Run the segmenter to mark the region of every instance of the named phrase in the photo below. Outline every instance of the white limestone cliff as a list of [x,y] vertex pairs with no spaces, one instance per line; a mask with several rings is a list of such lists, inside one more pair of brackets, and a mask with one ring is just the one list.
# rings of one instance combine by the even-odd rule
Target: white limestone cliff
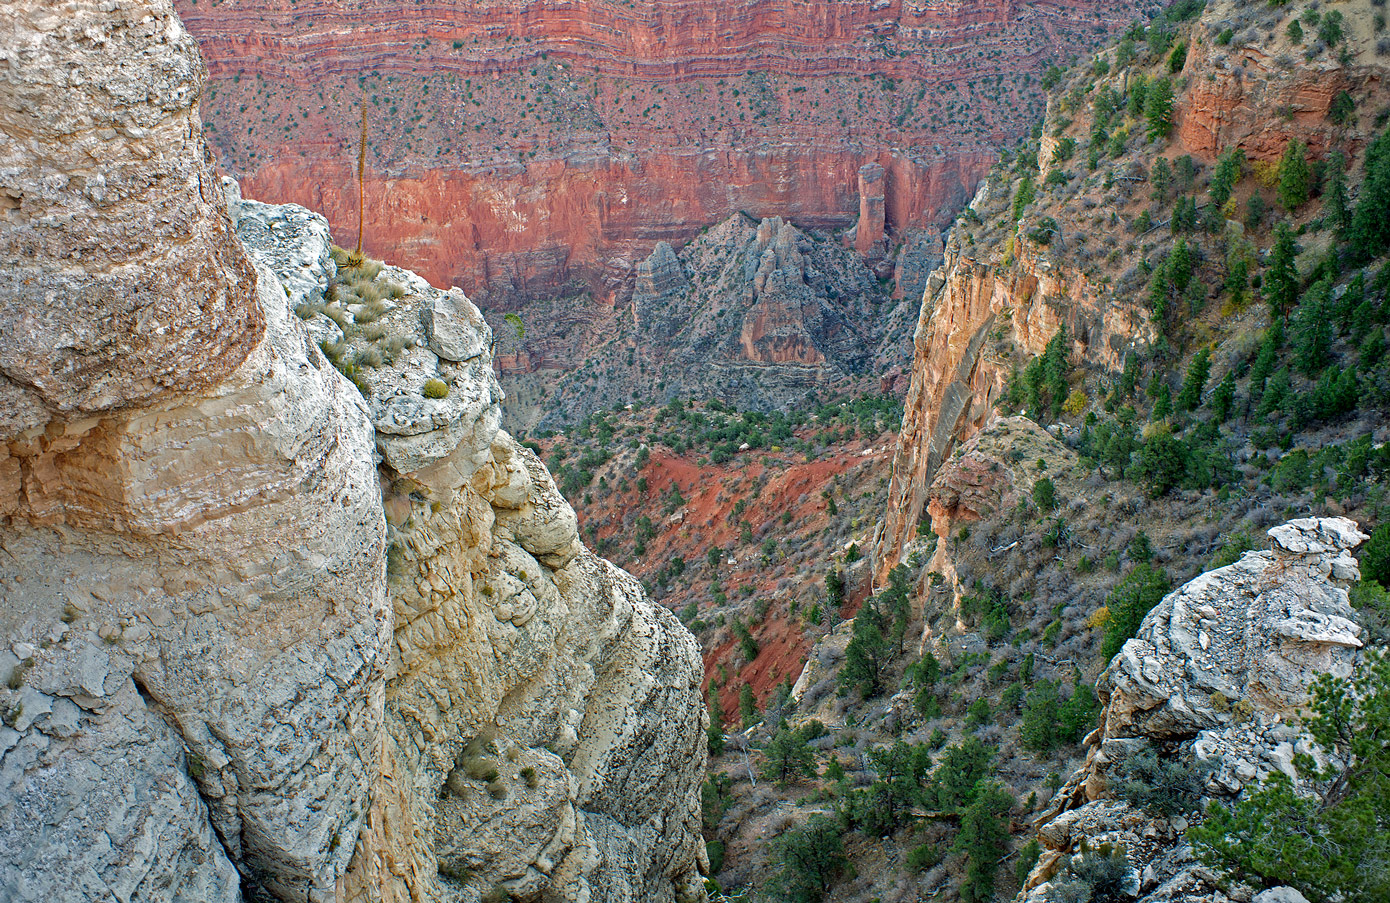
[[[462,292],[436,290],[402,269],[384,272],[403,288],[378,322],[402,340],[401,354],[360,376],[361,394],[320,352],[325,318],[301,319],[334,274],[323,219],[303,209],[226,200],[206,158],[196,106],[204,77],[196,49],[166,0],[19,0],[0,9],[0,270],[0,544],[0,898],[19,900],[475,900],[503,895],[552,900],[699,900],[698,786],[705,765],[699,655],[691,636],[628,575],[583,548],[574,515],[537,458],[498,429],[500,405],[486,325]],[[421,392],[434,378],[449,386],[442,399]]]

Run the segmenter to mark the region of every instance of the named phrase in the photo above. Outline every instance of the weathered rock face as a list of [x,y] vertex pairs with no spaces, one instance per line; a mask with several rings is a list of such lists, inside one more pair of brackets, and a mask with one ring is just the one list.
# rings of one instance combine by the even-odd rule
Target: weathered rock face
[[[929,278],[914,339],[914,359],[885,520],[877,539],[876,569],[881,580],[898,561],[924,513],[933,479],[951,449],[981,430],[994,416],[994,408],[1011,372],[1012,347],[1033,355],[1041,353],[1060,327],[1066,326],[1072,357],[1106,369],[1122,368],[1126,352],[1153,340],[1153,327],[1141,303],[1119,298],[1107,286],[1092,282],[1085,273],[1049,256],[1046,248],[1019,240],[1015,251],[990,250],[982,257],[954,240],[948,242],[945,263]],[[988,192],[1009,190],[989,182],[972,203],[982,203]]]
[[[236,247],[216,206],[220,193],[202,149],[202,130],[194,109],[201,86],[200,66],[192,40],[169,15],[141,22],[138,5],[122,9],[122,23],[93,39],[82,34],[85,23],[47,4],[9,4],[4,14],[4,100],[0,133],[0,263],[9,277],[0,292],[0,319],[9,326],[0,337],[0,437],[42,428],[54,412],[77,416],[95,414],[202,388],[228,376],[261,339],[262,327],[250,264]],[[112,65],[124,56],[129,66]]]
[[[538,461],[499,430],[500,400],[481,314],[459,291],[440,292],[405,270],[384,271],[400,288],[373,325],[397,355],[359,374],[366,397],[331,366],[315,342],[358,337],[368,316],[359,306],[334,321],[318,314],[333,271],[325,220],[302,209],[225,199],[205,166],[196,110],[202,75],[195,48],[167,2],[69,3],[60,16],[34,0],[0,12],[0,122],[28,124],[4,131],[0,247],[45,293],[34,297],[22,278],[0,285],[6,387],[0,445],[0,675],[0,898],[20,900],[397,900],[475,900],[495,887],[556,900],[699,898],[698,786],[705,762],[699,656],[675,618],[646,600],[636,580],[582,548],[573,514]],[[83,185],[120,189],[75,201]],[[421,392],[429,379],[445,383],[443,398]]]
[[297,898],[330,896],[363,815],[381,714],[381,676],[390,634],[383,567],[384,537],[368,423],[362,403],[295,326],[278,280],[254,266],[234,237],[204,155],[195,107],[202,81],[196,49],[166,2],[6,6],[0,43],[9,59],[0,103],[6,128],[4,193],[12,199],[0,236],[17,277],[1,287],[7,383],[3,502],[5,566],[0,619],[12,689],[5,692],[2,895],[14,899],[78,899],[113,892],[149,899],[237,898],[233,861],[250,889]]
[[1229,800],[1278,769],[1296,783],[1295,753],[1320,754],[1296,725],[1297,709],[1307,702],[1312,681],[1319,673],[1348,677],[1359,660],[1362,643],[1346,588],[1360,577],[1349,551],[1367,538],[1350,519],[1308,517],[1270,529],[1272,552],[1248,552],[1239,562],[1202,575],[1165,597],[1145,618],[1137,634],[1109,664],[1097,687],[1105,706],[1100,728],[1089,737],[1087,762],[1057,794],[1058,805],[1039,819],[1039,837],[1046,851],[1027,883],[1024,901],[1048,901],[1050,882],[1085,843],[1093,848],[1108,842],[1125,851],[1133,871],[1133,888],[1141,902],[1210,900],[1218,878],[1197,863],[1176,819],[1158,818],[1131,805],[1110,790],[1115,767],[1138,748],[1161,743],[1168,758],[1189,757],[1207,776],[1203,796]]
[[344,4],[335,0],[191,0],[178,5],[209,61],[217,89],[209,110],[219,154],[252,195],[324,210],[338,235],[357,228],[358,205],[353,168],[359,133],[359,100],[366,91],[369,126],[367,245],[394,259],[410,259],[431,282],[507,294],[557,287],[574,278],[593,284],[610,257],[641,260],[659,239],[680,243],[738,211],[787,217],[804,226],[846,229],[858,213],[856,173],[867,162],[886,168],[884,211],[889,230],[945,224],[969,195],[999,146],[1019,135],[1037,112],[1036,74],[1045,59],[1080,51],[1132,18],[1141,4],[1130,2],[992,0],[988,3],[843,3],[742,0],[735,3],[500,0],[419,4],[388,0]]
[[821,389],[845,385],[850,378],[905,365],[906,311],[892,314],[911,305],[895,303],[854,251],[822,236],[805,233],[777,216],[757,222],[739,214],[700,236],[677,253],[664,243],[637,267],[630,315],[618,323],[604,348],[595,349],[582,369],[557,377],[546,403],[551,412],[542,425],[560,423],[640,397],[713,397],[747,410],[772,410],[799,403]]
[[[1347,137],[1348,124],[1330,115],[1335,98],[1343,91],[1358,93],[1384,76],[1371,46],[1374,38],[1359,14],[1350,12],[1346,64],[1327,51],[1312,60],[1306,56],[1308,48],[1287,42],[1282,29],[1256,42],[1239,37],[1226,46],[1206,41],[1194,45],[1183,70],[1188,73],[1200,72],[1175,112],[1178,137],[1189,153],[1209,159],[1229,148],[1240,148],[1250,160],[1277,161],[1292,137],[1304,142],[1315,157],[1323,157],[1339,137]],[[1211,5],[1203,18],[1217,24],[1241,18],[1242,4],[1229,1]]]

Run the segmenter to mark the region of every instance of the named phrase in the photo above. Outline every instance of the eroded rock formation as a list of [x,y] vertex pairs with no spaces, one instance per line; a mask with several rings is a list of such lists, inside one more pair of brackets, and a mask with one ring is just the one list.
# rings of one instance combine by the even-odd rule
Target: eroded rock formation
[[0,896],[17,900],[473,900],[498,891],[562,900],[699,899],[698,786],[705,762],[699,657],[692,638],[627,575],[582,547],[575,518],[539,461],[499,429],[501,396],[490,363],[490,333],[468,298],[391,267],[379,277],[394,286],[370,325],[389,357],[356,370],[360,390],[336,371],[317,345],[365,335],[366,307],[319,316],[334,273],[325,220],[302,209],[226,200],[206,160],[197,110],[203,74],[196,47],[165,0],[51,5],[25,0],[0,11],[0,198],[0,263],[17,277],[0,286],[0,450],[0,673]]
[[1160,743],[1168,760],[1188,758],[1205,778],[1202,797],[1230,800],[1277,769],[1298,784],[1295,754],[1322,755],[1296,723],[1316,675],[1349,676],[1360,658],[1361,632],[1346,591],[1360,576],[1350,551],[1367,538],[1345,518],[1306,518],[1269,529],[1272,551],[1247,552],[1237,563],[1203,574],[1170,594],[1146,616],[1135,638],[1128,640],[1101,677],[1097,688],[1105,705],[1100,727],[1089,737],[1086,763],[1056,795],[1057,805],[1039,819],[1039,836],[1045,851],[1025,886],[1023,900],[1038,903],[1049,899],[1049,884],[1082,848],[1110,844],[1125,853],[1132,871],[1132,890],[1141,902],[1214,900],[1220,879],[1198,863],[1182,834],[1183,820],[1152,815],[1121,798],[1112,787],[1118,766],[1135,751]]
[[617,322],[604,344],[591,350],[583,367],[552,377],[549,386],[547,426],[640,398],[712,397],[746,410],[771,411],[804,402],[819,390],[846,387],[851,379],[906,366],[905,343],[911,304],[896,304],[854,250],[820,234],[806,233],[777,216],[757,221],[738,214],[698,237],[677,253],[665,242],[637,266],[630,313]]
[[[953,238],[947,245],[945,264],[929,277],[914,338],[915,354],[883,528],[877,538],[876,568],[880,581],[897,562],[925,512],[933,479],[951,449],[980,431],[994,416],[994,407],[1012,371],[1014,348],[1030,355],[1040,354],[1060,328],[1066,327],[1072,357],[1109,370],[1121,368],[1127,351],[1145,346],[1155,335],[1143,304],[1117,297],[1109,286],[1096,282],[1048,248],[1019,240],[1006,251],[991,247],[978,252]],[[972,204],[984,204],[990,193],[1009,190],[993,182],[984,185]]]

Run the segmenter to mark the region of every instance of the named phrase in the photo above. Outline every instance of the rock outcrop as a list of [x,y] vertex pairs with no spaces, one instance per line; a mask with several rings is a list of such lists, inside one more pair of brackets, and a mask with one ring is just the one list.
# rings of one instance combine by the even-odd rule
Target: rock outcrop
[[776,216],[758,221],[738,214],[700,236],[677,253],[665,242],[637,267],[630,315],[619,322],[605,344],[592,350],[581,368],[556,376],[546,402],[549,412],[540,424],[552,427],[638,398],[711,397],[746,410],[772,411],[805,402],[821,389],[846,388],[854,378],[905,366],[906,304],[896,304],[854,251],[820,235],[805,232]]
[[[197,108],[204,76],[195,45],[165,0],[51,5],[23,0],[0,12],[0,198],[0,261],[15,277],[0,287],[0,550],[5,562],[0,582],[0,898],[19,900],[475,900],[498,891],[561,901],[699,899],[698,786],[705,763],[700,659],[691,636],[630,577],[582,547],[575,518],[539,461],[499,429],[501,394],[491,368],[489,331],[469,299],[393,267],[381,309],[326,301],[336,290],[326,221],[306,210],[225,198],[207,163]],[[327,360],[318,343],[353,353],[355,387]]]
[[1295,754],[1321,755],[1298,726],[1298,713],[1317,674],[1349,677],[1359,659],[1363,640],[1346,589],[1360,577],[1351,550],[1367,538],[1345,518],[1305,518],[1268,530],[1273,550],[1246,553],[1237,563],[1203,574],[1167,596],[1144,619],[1136,637],[1127,641],[1102,675],[1097,689],[1105,705],[1100,728],[1089,737],[1086,764],[1058,791],[1053,809],[1039,819],[1038,835],[1046,851],[1025,886],[1024,901],[1040,903],[1049,899],[1049,883],[1075,853],[1108,843],[1126,853],[1139,903],[1209,900],[1218,889],[1218,877],[1197,862],[1182,834],[1182,819],[1155,816],[1120,798],[1113,788],[1117,768],[1135,751],[1158,744],[1169,759],[1189,759],[1205,780],[1202,797],[1230,800],[1277,769],[1298,783]]
[[[1147,346],[1155,334],[1146,309],[1133,299],[1119,298],[1110,286],[1096,281],[1048,248],[1017,237],[1006,249],[966,247],[955,233],[947,244],[945,263],[928,279],[914,338],[914,358],[884,524],[876,539],[876,575],[881,582],[898,562],[925,512],[932,483],[947,454],[990,422],[1014,365],[1014,352],[1039,355],[1059,329],[1066,327],[1071,357],[1108,370],[1122,368],[1127,351]],[[985,205],[992,192],[1007,197],[1007,187],[991,181],[982,187],[971,207]]]
[[880,245],[884,238],[885,214],[884,183],[886,172],[882,166],[876,163],[869,163],[861,167],[858,172],[859,216],[854,230],[856,250],[864,257],[881,256],[883,250]]

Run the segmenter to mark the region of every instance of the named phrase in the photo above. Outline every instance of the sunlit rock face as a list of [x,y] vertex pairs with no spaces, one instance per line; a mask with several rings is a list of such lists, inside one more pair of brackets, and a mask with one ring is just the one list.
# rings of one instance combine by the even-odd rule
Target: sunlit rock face
[[647,600],[635,580],[582,547],[574,515],[537,459],[499,430],[501,393],[492,372],[489,331],[469,299],[391,267],[379,277],[395,286],[375,320],[391,360],[357,370],[355,387],[318,346],[362,337],[368,316],[360,305],[318,314],[336,290],[326,221],[307,210],[229,198],[208,165],[197,110],[204,77],[196,46],[166,1],[74,2],[57,11],[41,0],[21,0],[0,11],[0,257],[11,277],[0,288],[0,674],[0,897],[9,900],[476,900],[495,889],[559,900],[700,898],[697,788],[705,763],[698,651],[677,620]]

